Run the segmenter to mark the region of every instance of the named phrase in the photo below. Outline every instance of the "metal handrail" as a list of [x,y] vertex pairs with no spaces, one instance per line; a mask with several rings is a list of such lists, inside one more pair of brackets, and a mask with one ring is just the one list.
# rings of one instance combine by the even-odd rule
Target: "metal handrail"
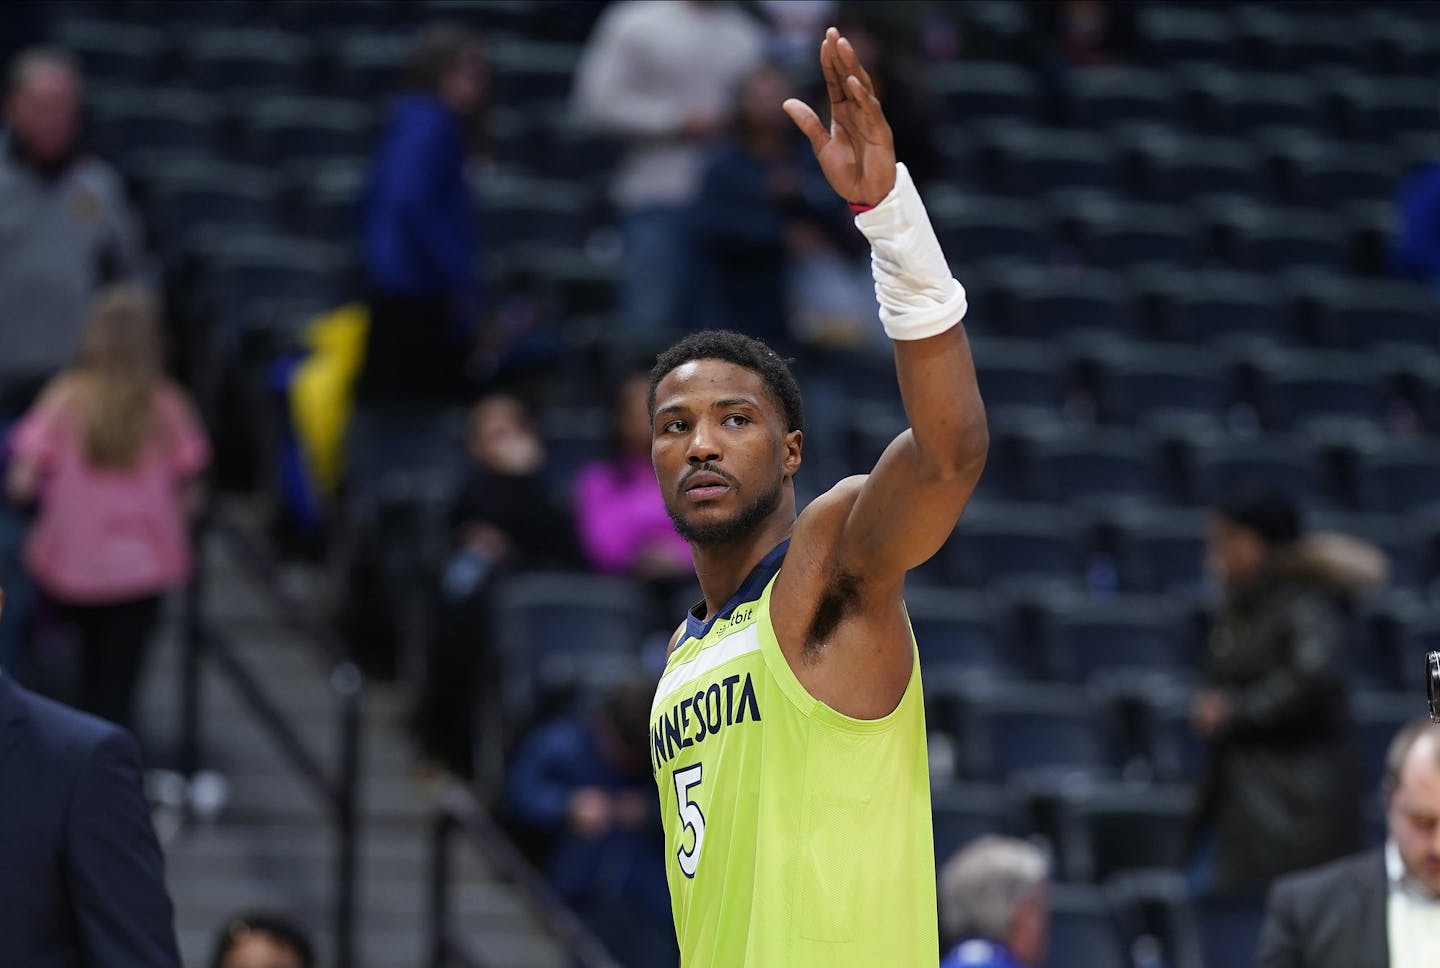
[[479,968],[486,963],[468,950],[456,936],[450,921],[450,898],[453,884],[450,851],[455,834],[462,834],[469,845],[483,855],[502,877],[515,885],[535,917],[561,943],[579,968],[622,968],[497,827],[467,787],[453,781],[442,788],[436,798],[431,841],[428,913],[428,968]]
[[328,686],[338,705],[339,760],[328,771],[267,691],[262,681],[241,659],[228,632],[205,619],[203,555],[197,555],[195,575],[184,596],[184,653],[182,657],[180,709],[180,768],[185,777],[193,778],[204,760],[201,741],[202,697],[202,666],[207,660],[229,681],[240,698],[323,807],[335,830],[336,841],[332,925],[336,968],[354,968],[358,881],[360,749],[365,687],[363,673],[345,657],[346,651],[333,632],[312,618],[281,588],[272,558],[214,506],[207,511],[197,530],[215,532],[256,580],[289,627],[314,647],[329,668]]

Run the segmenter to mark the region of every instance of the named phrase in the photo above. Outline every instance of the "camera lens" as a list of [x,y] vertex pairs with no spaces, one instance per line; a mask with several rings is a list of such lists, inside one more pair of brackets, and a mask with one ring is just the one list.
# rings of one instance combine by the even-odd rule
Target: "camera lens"
[[1440,723],[1440,651],[1431,651],[1427,657],[1427,692],[1430,714],[1435,722]]

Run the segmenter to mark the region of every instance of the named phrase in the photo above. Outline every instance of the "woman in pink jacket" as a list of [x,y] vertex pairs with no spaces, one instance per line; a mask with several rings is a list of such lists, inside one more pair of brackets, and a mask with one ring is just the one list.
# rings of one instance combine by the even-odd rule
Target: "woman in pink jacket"
[[186,583],[193,567],[187,524],[201,500],[200,475],[210,460],[210,446],[185,394],[164,375],[159,329],[153,302],[142,289],[126,286],[105,290],[98,296],[74,364],[51,381],[13,432],[7,485],[12,501],[36,503],[38,515],[25,547],[25,566],[56,617],[73,632],[80,648],[79,707],[132,729],[134,697],[144,658],[158,621],[162,595]]

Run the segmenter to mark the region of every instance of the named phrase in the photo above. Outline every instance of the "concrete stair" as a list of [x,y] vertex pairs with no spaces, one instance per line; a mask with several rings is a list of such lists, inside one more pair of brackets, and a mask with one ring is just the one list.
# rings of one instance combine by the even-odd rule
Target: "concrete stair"
[[[228,917],[247,908],[278,909],[295,917],[312,930],[325,965],[333,965],[331,927],[337,837],[320,802],[212,662],[202,676],[203,765],[221,776],[229,795],[214,816],[180,824],[178,812],[159,809],[156,820],[166,848],[167,872],[185,965],[206,966],[215,933]],[[362,746],[357,968],[420,968],[425,962],[431,795],[413,773],[414,759],[400,725],[402,706],[393,690],[373,685],[367,694]],[[255,580],[234,560],[222,538],[213,536],[205,544],[206,614],[220,628],[328,773],[333,773],[338,745],[337,703],[327,685],[328,667],[316,648],[289,629]],[[525,897],[469,845],[457,840],[454,847],[452,917],[468,948],[482,964],[499,968],[564,968],[574,963],[534,915]],[[176,747],[179,700],[181,612],[174,601],[146,676],[142,701],[142,733],[150,750],[165,752]]]

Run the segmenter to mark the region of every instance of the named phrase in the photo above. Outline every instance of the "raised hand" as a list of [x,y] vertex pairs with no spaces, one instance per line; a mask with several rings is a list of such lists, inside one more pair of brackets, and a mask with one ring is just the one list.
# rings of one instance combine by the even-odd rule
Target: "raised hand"
[[892,132],[883,114],[870,77],[861,64],[850,43],[832,26],[821,43],[820,64],[830,104],[831,124],[827,130],[812,107],[795,98],[787,99],[783,106],[786,113],[807,136],[829,184],[843,198],[854,204],[875,205],[889,193],[895,182],[895,156]]

